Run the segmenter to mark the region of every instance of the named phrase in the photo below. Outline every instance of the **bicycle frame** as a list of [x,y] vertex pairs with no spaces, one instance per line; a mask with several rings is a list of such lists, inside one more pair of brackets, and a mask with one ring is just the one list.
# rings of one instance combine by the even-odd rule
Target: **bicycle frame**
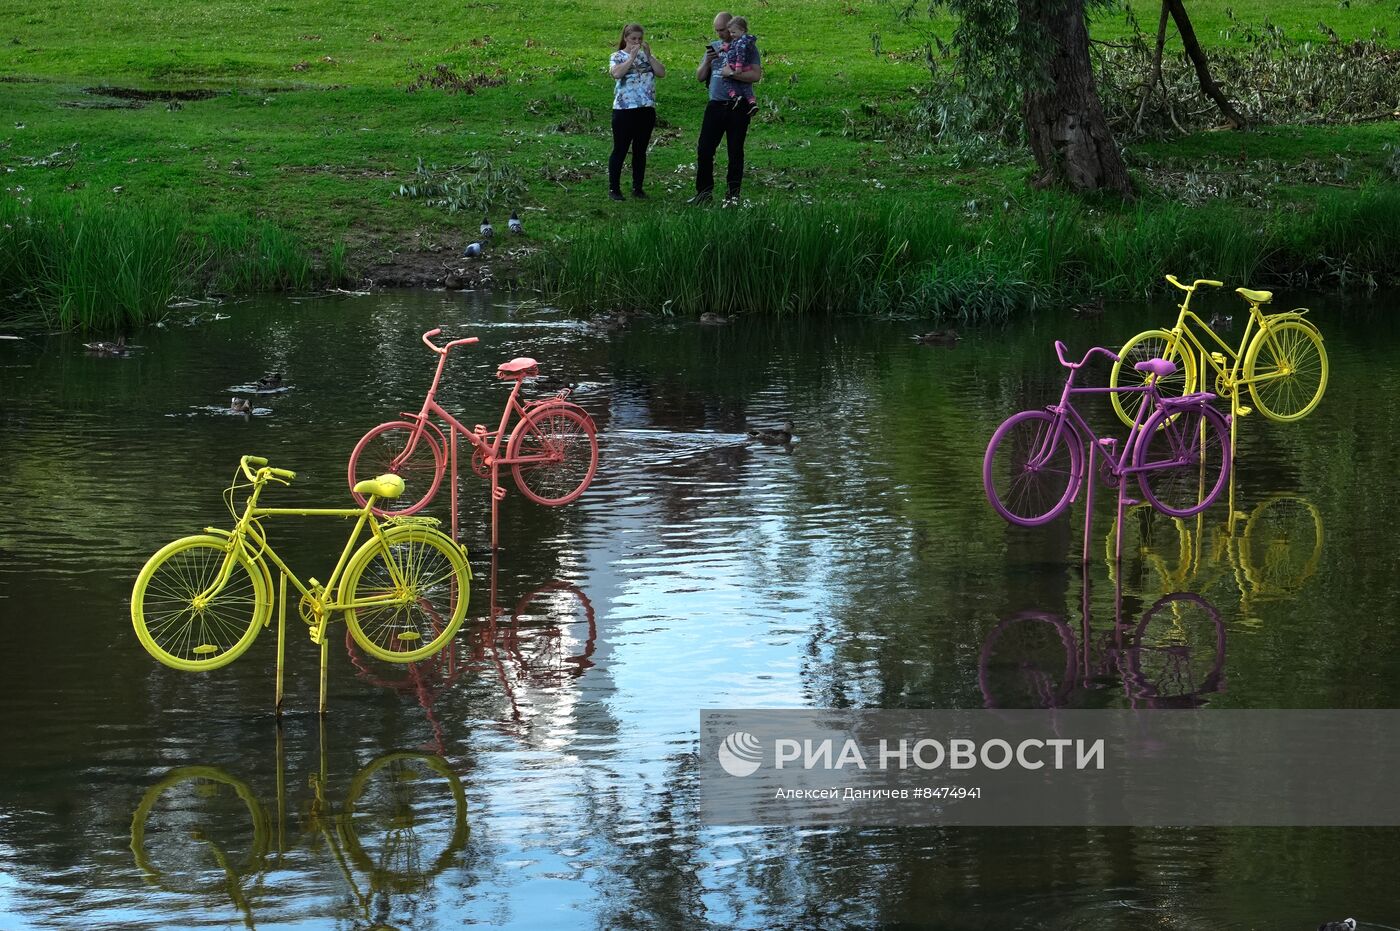
[[[342,601],[324,599],[321,594],[335,592],[338,597],[337,587],[366,526],[370,528],[371,535],[387,547],[381,524],[374,516],[372,508],[376,499],[372,495],[363,508],[275,508],[259,507],[257,501],[268,480],[287,481],[264,469],[253,475],[245,458],[240,464],[245,474],[253,480],[253,488],[245,504],[244,512],[231,531],[206,526],[206,532],[228,538],[229,544],[220,572],[211,586],[199,594],[199,598],[210,598],[226,585],[240,552],[270,575],[263,561],[264,556],[311,602],[319,617],[312,639],[317,643],[322,643],[330,612],[352,608],[366,608],[393,604],[396,598],[391,595]],[[313,516],[358,517],[357,521],[327,583],[323,586],[312,576],[309,586],[302,581],[270,545],[258,521],[267,516]],[[392,559],[386,561],[396,586],[407,585],[399,568]],[[285,585],[280,596],[285,606]],[[271,625],[270,613],[263,626]]]
[[[1181,342],[1188,342],[1193,345],[1203,362],[1208,363],[1228,386],[1234,387],[1265,382],[1286,376],[1281,372],[1275,372],[1244,379],[1240,370],[1256,326],[1260,332],[1267,332],[1270,315],[1265,315],[1255,301],[1249,301],[1249,316],[1238,349],[1231,348],[1206,321],[1188,307],[1197,287],[1193,285],[1180,305],[1178,320],[1170,330],[1172,338],[1167,345],[1165,352],[1169,353]],[[1215,358],[1215,350],[1208,346],[1197,334],[1197,330],[1204,332],[1222,352],[1222,356],[1230,361],[1229,369]],[[1233,399],[1238,397],[1238,391],[1232,391],[1232,405],[1239,406]],[[1300,311],[1290,311],[1286,316],[1301,316]]]
[[[1085,463],[1087,479],[1093,469],[1096,455],[1102,459],[1112,475],[1120,479],[1128,475],[1161,467],[1162,463],[1149,463],[1140,468],[1131,466],[1131,457],[1141,439],[1146,419],[1160,407],[1160,397],[1153,383],[1133,386],[1088,388],[1072,386],[1075,369],[1070,369],[1060,401],[1047,409],[1056,416],[1055,428],[1047,437],[1045,448],[1036,457],[1041,461],[1052,453],[1062,436],[1068,420],[1077,440],[1083,443],[1087,437],[1091,452]],[[1116,444],[1117,437],[1098,437],[1069,399],[1075,394],[1109,394],[1113,393],[1146,393],[1152,404],[1139,404],[1135,421],[1117,461],[1103,450],[1106,438]]]
[[[448,467],[452,539],[458,536],[457,477],[457,436],[464,436],[481,456],[482,468],[490,472],[492,508],[492,550],[497,549],[497,507],[506,493],[498,479],[500,467],[556,461],[557,454],[550,452],[530,455],[502,456],[502,448],[513,413],[518,423],[523,421],[532,408],[551,403],[564,404],[571,390],[567,388],[548,398],[522,403],[519,398],[523,376],[511,376],[515,382],[505,404],[496,430],[489,432],[480,424],[470,429],[438,403],[436,397],[450,353],[454,347],[479,342],[475,336],[450,341],[440,348],[431,339],[442,331],[438,327],[422,335],[423,343],[440,357],[436,372],[418,413],[401,412],[403,417],[415,426],[404,447],[390,463],[390,470],[397,472],[411,457],[430,428],[444,444]],[[447,424],[449,436],[445,438],[433,420],[434,415]],[[478,475],[487,476],[472,463]]]
[[[442,374],[447,368],[447,359],[453,347],[463,343],[476,343],[476,337],[452,341],[440,351],[427,338],[437,331],[433,330],[422,340],[438,354],[438,366],[419,413],[402,412],[406,419],[414,421],[418,428],[398,456],[393,459],[393,468],[400,468],[412,455],[424,433],[433,423],[431,417],[436,416],[447,424],[452,434],[460,434],[486,456],[486,465],[520,465],[527,462],[549,462],[549,456],[545,455],[505,457],[500,455],[501,444],[505,439],[505,427],[510,426],[511,412],[518,420],[525,416],[525,411],[541,402],[533,402],[523,405],[519,399],[522,379],[517,378],[501,414],[500,424],[490,434],[481,423],[470,430],[437,402],[438,385],[442,385]],[[568,396],[568,388],[553,397],[562,400]]]

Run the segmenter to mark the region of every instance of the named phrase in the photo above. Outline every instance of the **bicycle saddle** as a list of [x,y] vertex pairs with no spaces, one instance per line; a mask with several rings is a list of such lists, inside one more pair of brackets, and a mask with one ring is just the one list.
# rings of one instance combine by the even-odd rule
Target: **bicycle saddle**
[[356,484],[353,489],[354,493],[366,496],[374,496],[386,499],[393,498],[403,493],[405,486],[403,479],[397,475],[385,473],[373,479],[366,479]]
[[498,366],[497,373],[498,378],[522,378],[537,374],[538,364],[536,360],[526,357],[519,357]]
[[1268,303],[1273,297],[1272,292],[1266,291],[1260,291],[1243,288],[1237,288],[1236,292],[1252,303],[1259,304]]
[[1177,372],[1178,368],[1176,364],[1166,359],[1156,358],[1139,362],[1134,365],[1135,370],[1161,377],[1169,376]]

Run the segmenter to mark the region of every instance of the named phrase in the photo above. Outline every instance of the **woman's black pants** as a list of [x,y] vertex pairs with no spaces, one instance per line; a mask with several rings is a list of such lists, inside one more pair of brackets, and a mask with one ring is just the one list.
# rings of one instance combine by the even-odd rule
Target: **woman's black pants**
[[609,190],[619,190],[623,162],[630,147],[632,153],[632,190],[641,190],[645,176],[646,154],[650,138],[656,123],[656,112],[654,107],[640,107],[627,109],[613,109],[612,116],[613,147],[609,162]]

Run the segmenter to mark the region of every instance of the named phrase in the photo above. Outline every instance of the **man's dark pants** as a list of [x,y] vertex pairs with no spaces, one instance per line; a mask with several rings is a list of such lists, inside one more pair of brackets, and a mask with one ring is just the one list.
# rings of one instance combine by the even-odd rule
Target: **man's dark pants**
[[728,160],[726,177],[728,197],[739,196],[744,170],[744,146],[751,116],[747,102],[740,100],[738,107],[727,101],[712,101],[708,103],[704,116],[697,148],[697,164],[696,187],[698,194],[712,194],[714,186],[714,159],[721,137],[726,138]]

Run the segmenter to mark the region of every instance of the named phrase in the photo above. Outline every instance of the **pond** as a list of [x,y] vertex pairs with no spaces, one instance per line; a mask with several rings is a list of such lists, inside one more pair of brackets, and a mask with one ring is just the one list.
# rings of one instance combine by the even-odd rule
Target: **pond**
[[[0,910],[4,927],[575,927],[1302,928],[1345,916],[1399,926],[1400,834],[1393,829],[812,829],[702,826],[697,812],[696,749],[699,709],[761,707],[916,708],[1047,707],[1391,708],[1399,703],[1400,485],[1393,457],[1400,424],[1400,298],[1309,300],[1332,360],[1331,381],[1319,410],[1298,424],[1242,419],[1233,502],[1180,522],[1127,512],[1122,566],[1111,563],[1111,505],[1101,495],[1084,564],[1082,509],[1039,529],[1011,528],[986,505],[979,470],[989,434],[1011,412],[1053,402],[1063,378],[1050,344],[1063,337],[1075,354],[1170,319],[1169,306],[1111,305],[1100,319],[1045,312],[1008,326],[968,329],[954,347],[915,344],[911,321],[742,320],[718,327],[647,318],[610,332],[542,308],[471,293],[399,293],[372,297],[259,300],[135,335],[128,358],[86,355],[76,336],[0,341],[0,452],[7,494],[0,515],[0,612],[5,624],[0,780]],[[232,665],[194,675],[159,666],[137,643],[128,614],[132,583],[145,558],[170,539],[232,522],[220,497],[247,452],[299,473],[290,488],[269,488],[264,504],[348,507],[344,462],[362,433],[421,401],[434,363],[418,336],[433,326],[482,341],[455,351],[438,399],[467,423],[495,423],[506,393],[494,367],[520,354],[538,358],[543,375],[568,379],[601,430],[598,478],[576,504],[550,510],[511,491],[501,505],[501,551],[491,558],[486,486],[465,474],[461,534],[475,575],[467,622],[446,654],[409,668],[370,661],[333,628],[325,723],[316,716],[318,653],[293,610],[288,620],[286,709],[280,728],[272,712],[276,624]],[[348,526],[336,518],[276,518],[267,525],[282,554],[307,575],[330,570]],[[276,369],[289,388],[257,397],[251,418],[226,412],[235,390]],[[749,443],[746,431],[793,422],[789,445]],[[1299,765],[1365,765],[1364,761],[1301,760]],[[442,494],[427,513],[447,517]]]

